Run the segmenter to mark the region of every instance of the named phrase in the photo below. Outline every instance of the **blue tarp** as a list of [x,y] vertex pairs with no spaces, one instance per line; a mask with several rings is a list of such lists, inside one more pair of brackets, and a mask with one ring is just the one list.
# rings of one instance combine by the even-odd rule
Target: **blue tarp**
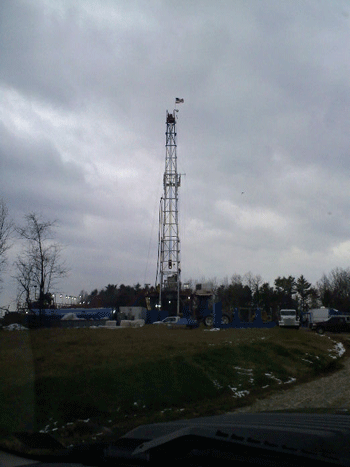
[[[43,310],[43,316],[51,317],[53,318],[60,319],[68,313],[74,313],[78,318],[98,320],[106,318],[111,319],[112,315],[112,308],[98,308],[94,309],[76,308],[66,309],[47,309]],[[36,315],[39,316],[39,309],[35,309],[31,311]]]

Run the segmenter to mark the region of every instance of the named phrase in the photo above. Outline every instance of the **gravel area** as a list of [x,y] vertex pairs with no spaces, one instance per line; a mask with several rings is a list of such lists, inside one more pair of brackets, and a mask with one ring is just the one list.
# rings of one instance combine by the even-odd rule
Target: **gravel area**
[[257,399],[253,405],[236,409],[233,413],[253,412],[277,410],[308,408],[329,408],[346,409],[350,410],[350,358],[345,354],[343,360],[344,368],[333,373],[310,382],[297,385],[289,389],[285,389],[269,396],[263,399]]

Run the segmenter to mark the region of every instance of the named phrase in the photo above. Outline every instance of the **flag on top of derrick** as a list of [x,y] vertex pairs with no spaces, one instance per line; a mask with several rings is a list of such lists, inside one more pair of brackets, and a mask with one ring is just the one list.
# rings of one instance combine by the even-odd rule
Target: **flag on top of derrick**
[[175,101],[176,104],[183,103],[184,103],[184,99],[182,98],[176,98]]

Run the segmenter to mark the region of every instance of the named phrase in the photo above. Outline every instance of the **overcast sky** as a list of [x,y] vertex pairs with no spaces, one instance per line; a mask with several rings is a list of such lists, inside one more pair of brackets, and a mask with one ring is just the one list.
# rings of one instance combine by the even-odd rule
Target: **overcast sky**
[[[65,246],[63,256],[70,268],[70,275],[58,283],[55,291],[74,295],[110,284],[155,283],[158,241],[158,206],[161,195],[165,155],[165,110],[173,111],[175,97],[184,98],[185,103],[178,106],[178,170],[184,175],[179,193],[182,281],[216,277],[218,281],[251,271],[272,284],[276,276],[303,275],[313,284],[336,267],[350,267],[350,2],[346,0],[233,0],[229,1],[149,0],[0,0],[0,192],[15,223],[23,223],[24,215],[35,211],[50,220],[58,219],[57,240]],[[20,249],[17,243],[9,252],[0,305],[13,304],[16,296],[13,263]]]

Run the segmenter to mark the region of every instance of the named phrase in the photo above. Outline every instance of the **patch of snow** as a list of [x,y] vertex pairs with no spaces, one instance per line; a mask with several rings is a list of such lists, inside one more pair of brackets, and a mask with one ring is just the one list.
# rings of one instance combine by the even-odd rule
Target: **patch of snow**
[[269,377],[269,378],[274,380],[278,382],[278,384],[282,384],[282,381],[276,377],[271,374],[273,373],[265,373],[265,376]]
[[309,363],[313,364],[313,362],[309,360],[301,358],[303,359],[300,360],[302,360]]
[[220,389],[224,386],[221,386],[219,382],[217,380],[213,380],[213,382],[214,386],[218,388],[219,389]]
[[[245,369],[237,366],[235,367],[234,368],[234,369],[238,370],[242,370],[240,371],[243,372],[249,373],[253,372],[253,369]],[[242,372],[241,374],[243,374]]]
[[345,352],[345,348],[343,344],[341,342],[337,342],[333,341],[335,344],[334,349],[333,349],[329,352],[334,352],[338,355],[335,356],[331,355],[330,354],[331,358],[337,359],[335,358],[340,358]]
[[290,377],[291,378],[283,383],[285,384],[289,384],[295,382],[296,382],[296,378]]
[[265,373],[265,376],[269,377],[269,378],[274,380],[278,382],[278,384],[289,384],[294,382],[297,380],[293,377],[291,377],[286,381],[284,382],[273,375],[271,374],[273,373]]
[[51,425],[46,425],[46,427],[44,429],[40,430],[40,433],[47,433],[49,430],[49,426]]
[[233,397],[237,398],[241,398],[249,394],[249,392],[250,391],[246,390],[239,391],[238,388],[234,387],[228,386],[234,393]]
[[27,330],[29,329],[20,324],[15,323],[7,326],[4,326],[3,329],[9,331],[18,331]]
[[82,320],[82,318],[78,318],[76,313],[70,312],[71,313],[67,313],[60,319],[64,321],[65,320]]

